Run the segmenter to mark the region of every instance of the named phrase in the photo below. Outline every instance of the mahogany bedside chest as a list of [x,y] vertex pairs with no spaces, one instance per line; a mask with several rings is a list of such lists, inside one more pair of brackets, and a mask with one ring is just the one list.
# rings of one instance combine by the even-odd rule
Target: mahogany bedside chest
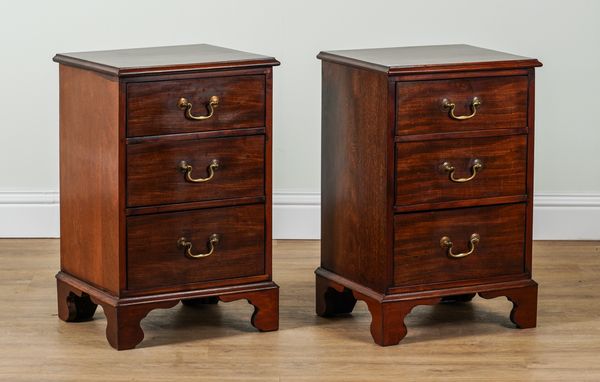
[[321,267],[316,270],[316,302],[318,315],[326,316],[351,312],[357,299],[365,301],[372,316],[371,333],[376,343],[383,346],[397,344],[407,334],[403,318],[417,305],[470,300],[478,293],[483,298],[505,296],[514,304],[509,318],[520,328],[536,327],[537,285],[531,278],[532,247],[534,95],[534,68],[542,65],[538,60],[465,45],[436,46],[321,52],[318,56],[322,61],[322,222]]
[[152,309],[173,307],[180,301],[188,305],[245,299],[255,307],[251,322],[260,331],[278,330],[278,287],[271,279],[271,147],[272,67],[280,63],[273,58],[209,45],[180,46],[62,54],[55,55],[54,60],[60,64],[60,167],[61,269],[57,276],[59,317],[67,322],[91,319],[99,303],[107,318],[106,336],[110,344],[118,350],[134,348],[144,337],[140,322]]

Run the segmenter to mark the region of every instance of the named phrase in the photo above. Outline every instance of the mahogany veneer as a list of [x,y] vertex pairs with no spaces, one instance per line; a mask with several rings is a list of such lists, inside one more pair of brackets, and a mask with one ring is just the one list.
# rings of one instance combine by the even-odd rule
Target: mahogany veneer
[[[458,78],[447,80],[413,81],[398,81],[396,91],[397,135],[411,135],[438,132],[448,132],[473,130],[521,128],[527,125],[527,100],[528,78],[524,75],[519,76],[506,76],[482,78]],[[473,94],[483,100],[477,111],[478,117],[462,121],[458,124],[447,116],[440,100],[452,95],[452,99],[461,110],[469,110]]]
[[316,313],[322,316],[351,313],[357,299],[365,300],[372,315],[371,332],[376,343],[384,346],[397,344],[407,334],[403,319],[416,305],[471,301],[476,293],[485,298],[505,296],[514,304],[510,319],[521,329],[536,326],[537,285],[531,278],[533,179],[534,69],[542,64],[538,60],[465,45],[375,49],[321,52],[318,56],[322,61],[322,176],[321,267],[316,270]]
[[[395,206],[407,206],[423,203],[433,203],[476,198],[487,198],[505,196],[526,195],[527,135],[522,134],[498,137],[480,137],[433,140],[397,143],[395,147],[396,154],[395,181]],[[485,164],[479,172],[481,176],[476,182],[457,183],[449,181],[448,174],[441,165],[445,162],[451,163],[456,169],[457,177],[467,177],[471,175],[469,170],[477,158]]]
[[[61,197],[61,270],[57,275],[59,317],[66,321],[91,320],[98,304],[102,306],[107,319],[107,339],[118,350],[134,348],[143,338],[140,322],[152,309],[174,307],[179,301],[193,305],[245,299],[256,308],[251,323],[261,331],[277,330],[278,326],[278,287],[272,280],[271,249],[271,147],[272,67],[280,63],[273,58],[207,45],[182,46],[61,54],[53,59],[60,64],[60,175]],[[181,102],[184,97],[191,106]]]
[[[264,197],[265,189],[265,134],[231,137],[219,137],[172,142],[158,141],[127,145],[127,206],[132,207],[211,200],[250,197]],[[214,179],[204,185],[188,182],[180,171],[172,171],[178,168],[183,157],[191,163],[209,164],[215,157],[220,161]],[[206,168],[202,167],[196,171],[206,172]]]
[[[265,127],[265,99],[266,87],[264,75],[242,75],[230,72],[227,76],[217,77],[207,77],[182,80],[130,83],[127,87],[127,137],[168,134],[189,132],[259,127]],[[212,95],[218,94],[220,101],[217,112],[209,119],[200,124],[196,121],[183,118],[181,110],[173,107],[173,100],[177,100],[185,94],[193,105],[199,105],[192,111],[202,113],[202,107]]]

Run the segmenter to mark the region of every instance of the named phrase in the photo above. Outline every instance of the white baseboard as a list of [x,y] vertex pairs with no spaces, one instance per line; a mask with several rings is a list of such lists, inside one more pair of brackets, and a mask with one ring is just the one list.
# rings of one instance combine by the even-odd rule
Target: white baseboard
[[59,196],[57,192],[0,192],[0,238],[52,238],[59,237]]
[[600,195],[596,194],[580,194],[576,195],[556,194],[536,194],[534,198],[534,224],[533,236],[534,240],[600,240]]
[[276,192],[273,196],[273,239],[320,239],[320,193],[306,193]]
[[[539,194],[535,196],[534,213],[534,240],[600,240],[600,195],[580,194]],[[58,192],[0,192],[0,237],[59,237]],[[276,192],[273,197],[273,239],[320,239],[320,193]]]

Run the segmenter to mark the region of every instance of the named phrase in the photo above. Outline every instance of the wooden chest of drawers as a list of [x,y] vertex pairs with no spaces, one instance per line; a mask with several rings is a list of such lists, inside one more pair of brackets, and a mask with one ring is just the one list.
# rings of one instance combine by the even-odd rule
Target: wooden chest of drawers
[[65,54],[58,55],[53,59],[60,63],[60,119],[61,269],[57,276],[59,317],[67,322],[91,319],[99,303],[107,318],[107,339],[117,349],[134,348],[143,338],[140,322],[152,309],[173,307],[180,301],[188,305],[247,299],[255,308],[251,323],[262,332],[278,329],[278,287],[271,279],[271,141],[272,67],[280,64],[273,58],[207,45],[183,46]]
[[537,286],[531,277],[533,175],[534,67],[542,66],[537,60],[465,45],[418,47],[321,52],[318,57],[322,60],[322,223],[321,266],[316,272],[316,292],[317,314],[324,316],[351,312],[357,299],[365,300],[372,315],[371,332],[376,343],[383,345],[397,344],[406,334],[403,318],[417,305],[470,300],[478,293],[486,299],[504,295],[514,304],[510,319],[521,329],[536,326]]

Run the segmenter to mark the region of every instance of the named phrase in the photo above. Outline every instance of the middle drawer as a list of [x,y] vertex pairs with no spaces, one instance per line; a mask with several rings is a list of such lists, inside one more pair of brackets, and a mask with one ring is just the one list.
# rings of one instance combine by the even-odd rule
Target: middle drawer
[[128,145],[127,150],[127,206],[132,207],[221,199],[264,196],[264,159],[265,137],[260,134],[255,136],[229,137],[185,141],[151,142]]
[[396,207],[424,203],[435,203],[466,199],[473,199],[506,196],[526,195],[526,167],[527,135],[512,135],[508,136],[438,140],[398,143],[396,147]]

